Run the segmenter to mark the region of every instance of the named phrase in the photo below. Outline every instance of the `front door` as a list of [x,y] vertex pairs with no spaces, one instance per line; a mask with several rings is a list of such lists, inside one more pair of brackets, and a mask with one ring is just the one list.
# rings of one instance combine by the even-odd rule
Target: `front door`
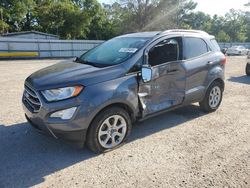
[[153,71],[152,76],[152,81],[145,83],[141,80],[139,84],[139,97],[143,111],[143,117],[178,105],[182,103],[184,99],[185,94],[186,74],[185,68],[183,67],[182,58],[183,45],[181,37],[176,37],[170,38],[161,39],[155,42],[146,49],[148,52],[148,58],[147,63],[151,66]]

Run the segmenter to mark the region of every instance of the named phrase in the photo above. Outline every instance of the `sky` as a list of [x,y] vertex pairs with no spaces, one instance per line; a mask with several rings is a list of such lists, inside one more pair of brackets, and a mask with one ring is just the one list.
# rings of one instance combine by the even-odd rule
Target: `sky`
[[196,10],[202,11],[211,15],[217,14],[222,16],[223,15],[231,9],[233,8],[236,9],[240,9],[245,10],[244,4],[248,3],[249,0],[193,0],[198,3]]
[[[213,15],[215,14],[223,16],[223,15],[231,9],[233,8],[236,9],[240,9],[245,10],[243,5],[249,2],[250,2],[250,0],[193,0],[198,3],[198,5],[196,9],[198,11],[202,11],[208,14]],[[106,3],[115,2],[115,0],[100,0],[98,1],[102,3],[104,2]]]

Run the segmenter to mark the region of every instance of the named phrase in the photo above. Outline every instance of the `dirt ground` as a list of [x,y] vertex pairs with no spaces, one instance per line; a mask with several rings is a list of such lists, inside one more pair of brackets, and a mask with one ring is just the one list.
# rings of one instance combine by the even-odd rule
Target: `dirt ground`
[[133,128],[132,133],[127,143],[121,147],[105,154],[95,155],[86,148],[78,149],[66,143],[38,133],[26,123],[21,105],[21,101],[24,79],[34,71],[62,60],[38,60],[0,61],[0,187],[28,187],[32,186],[39,187],[110,187],[144,187],[250,187],[250,77],[246,77],[244,72],[246,63],[246,57],[229,57],[226,69],[226,86],[222,105],[216,113],[207,114],[200,111],[198,105],[191,105],[136,124]]

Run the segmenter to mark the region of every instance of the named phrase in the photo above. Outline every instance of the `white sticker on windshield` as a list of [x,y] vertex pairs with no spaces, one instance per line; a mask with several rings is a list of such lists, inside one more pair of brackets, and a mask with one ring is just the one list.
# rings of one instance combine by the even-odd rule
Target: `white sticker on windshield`
[[134,53],[139,49],[135,48],[121,48],[119,51],[119,52],[124,53]]

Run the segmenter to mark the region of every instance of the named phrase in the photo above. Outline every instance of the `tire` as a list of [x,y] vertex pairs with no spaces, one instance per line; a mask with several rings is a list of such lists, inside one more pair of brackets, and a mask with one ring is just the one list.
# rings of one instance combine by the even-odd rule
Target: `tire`
[[[95,153],[102,153],[113,149],[116,148],[122,144],[130,134],[132,126],[131,123],[131,119],[127,111],[122,108],[118,107],[110,107],[100,112],[94,119],[89,128],[87,135],[86,143],[87,147]],[[117,120],[117,122],[115,125],[115,120]]]
[[246,75],[249,76],[250,76],[250,64],[247,64],[246,67]]
[[207,91],[204,98],[199,104],[202,110],[206,112],[212,112],[216,111],[219,107],[221,103],[223,96],[223,86],[220,82],[216,81],[212,83],[207,90]]

